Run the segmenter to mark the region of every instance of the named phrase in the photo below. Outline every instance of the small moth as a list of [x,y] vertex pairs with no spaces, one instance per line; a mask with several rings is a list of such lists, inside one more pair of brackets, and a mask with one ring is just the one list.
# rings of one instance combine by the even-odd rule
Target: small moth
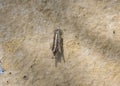
[[[62,38],[62,30],[59,29],[57,29],[54,31],[53,46],[52,46],[52,52],[53,52],[53,54],[55,57],[56,66],[57,66],[57,62],[61,61],[61,58],[63,57],[63,59],[64,59],[64,51],[63,51],[63,38]],[[65,61],[65,60],[64,60]]]

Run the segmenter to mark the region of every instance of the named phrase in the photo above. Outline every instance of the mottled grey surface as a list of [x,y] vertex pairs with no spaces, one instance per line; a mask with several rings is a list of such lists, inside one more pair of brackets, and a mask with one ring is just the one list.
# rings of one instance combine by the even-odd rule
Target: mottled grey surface
[[[6,70],[4,74],[0,74],[0,85],[3,86],[119,86],[120,84],[120,28],[120,0],[0,0],[0,59],[2,63],[3,68]],[[53,56],[51,51],[51,47],[53,39],[53,31],[59,27],[63,30],[64,45],[65,63],[63,61],[59,63],[57,69],[55,66],[55,62],[52,58]]]

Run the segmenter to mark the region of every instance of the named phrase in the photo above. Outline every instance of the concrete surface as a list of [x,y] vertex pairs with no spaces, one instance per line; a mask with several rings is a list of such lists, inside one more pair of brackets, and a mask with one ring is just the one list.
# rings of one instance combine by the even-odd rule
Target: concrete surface
[[[2,63],[2,67],[6,70],[3,74],[0,74],[0,86],[120,86],[120,0],[0,0],[0,59]],[[62,29],[64,33],[63,35],[64,41],[64,46],[65,64],[63,61],[57,65],[59,66],[55,68],[55,61],[56,60],[52,59],[53,55],[51,51],[51,46],[53,39],[53,31],[58,27]]]

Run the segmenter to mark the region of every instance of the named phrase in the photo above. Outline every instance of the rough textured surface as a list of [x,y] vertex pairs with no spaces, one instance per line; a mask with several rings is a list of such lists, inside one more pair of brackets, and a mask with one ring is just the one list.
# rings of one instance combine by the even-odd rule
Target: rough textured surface
[[[120,86],[120,0],[0,0],[0,58],[2,62],[3,66],[6,71],[5,73],[0,75],[0,86]],[[66,62],[59,63],[57,68],[55,67],[55,63],[54,59],[51,59],[53,55],[50,48],[53,38],[53,30],[59,27],[64,31],[64,48],[65,58]]]

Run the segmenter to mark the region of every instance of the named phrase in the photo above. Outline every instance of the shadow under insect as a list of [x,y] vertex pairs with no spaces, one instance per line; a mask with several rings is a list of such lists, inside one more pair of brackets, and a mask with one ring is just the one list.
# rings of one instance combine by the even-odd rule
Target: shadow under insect
[[58,29],[57,28],[54,32],[54,36],[52,50],[53,54],[55,58],[55,65],[57,68],[57,64],[59,61],[60,63],[62,58],[65,63],[64,55],[63,42],[62,34],[63,34],[62,30]]

